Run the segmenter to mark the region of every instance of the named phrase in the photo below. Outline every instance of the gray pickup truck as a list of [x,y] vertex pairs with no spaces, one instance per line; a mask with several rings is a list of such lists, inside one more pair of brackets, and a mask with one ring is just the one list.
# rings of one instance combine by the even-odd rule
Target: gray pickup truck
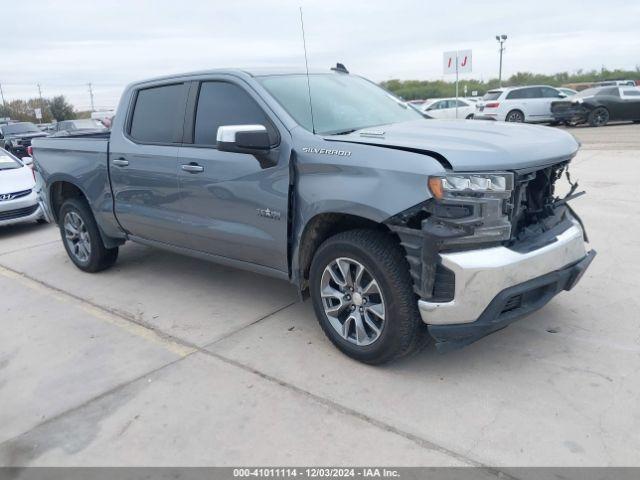
[[362,78],[338,69],[325,73],[250,72],[237,70],[215,70],[158,78],[129,85],[122,96],[111,132],[33,140],[33,155],[49,219],[59,224],[62,240],[71,260],[83,271],[96,272],[115,264],[119,246],[129,240],[291,281],[305,298],[310,295],[319,323],[329,339],[345,354],[367,363],[380,364],[417,350],[431,335],[440,351],[464,346],[545,305],[556,293],[573,288],[596,254],[587,248],[582,223],[568,204],[576,192],[559,199],[555,185],[568,174],[569,163],[580,147],[571,135],[553,128],[478,121],[442,121],[426,119],[393,95]]

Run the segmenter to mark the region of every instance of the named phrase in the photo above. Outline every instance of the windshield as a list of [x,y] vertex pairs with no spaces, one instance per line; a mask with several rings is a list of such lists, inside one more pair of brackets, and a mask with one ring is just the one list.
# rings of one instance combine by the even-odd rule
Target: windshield
[[22,165],[14,158],[4,151],[0,150],[0,170],[6,170],[20,168]]
[[309,76],[313,114],[313,123],[310,112],[309,95],[306,75],[287,75],[265,76],[258,79],[269,92],[295,120],[307,130],[322,134],[336,134],[345,133],[364,128],[419,119],[423,119],[422,115],[397,98],[371,82],[357,76],[330,74],[313,74]]
[[4,135],[10,134],[34,133],[42,131],[34,124],[29,122],[23,122],[19,123],[3,125],[0,129]]

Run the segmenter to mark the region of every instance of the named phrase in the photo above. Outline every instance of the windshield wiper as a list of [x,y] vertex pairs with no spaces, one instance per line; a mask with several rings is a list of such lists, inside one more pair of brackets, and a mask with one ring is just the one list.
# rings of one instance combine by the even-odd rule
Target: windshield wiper
[[329,135],[346,135],[354,132],[358,129],[348,129],[346,130],[335,132],[330,133]]

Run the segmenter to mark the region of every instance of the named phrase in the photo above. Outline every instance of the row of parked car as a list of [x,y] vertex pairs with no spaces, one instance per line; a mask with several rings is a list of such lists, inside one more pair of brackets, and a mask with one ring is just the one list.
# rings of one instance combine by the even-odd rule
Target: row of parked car
[[28,148],[31,144],[33,138],[49,136],[67,136],[75,133],[92,131],[99,132],[105,131],[107,128],[101,121],[93,119],[77,119],[75,120],[66,120],[51,124],[43,124],[39,125],[29,122],[22,122],[8,123],[0,125],[0,145],[7,151],[20,158],[28,155]]
[[594,127],[606,125],[610,121],[640,121],[640,88],[632,81],[615,81],[602,84],[579,92],[568,88],[559,88],[542,85],[500,88],[488,91],[482,98],[449,98],[437,99],[424,103],[418,107],[426,117],[441,119],[454,118],[489,120],[512,122],[544,123],[574,125],[586,123]]
[[34,173],[32,169],[31,142],[34,138],[52,136],[67,136],[78,133],[104,132],[108,129],[101,121],[94,119],[78,119],[61,121],[56,123],[36,125],[30,122],[17,122],[1,124],[0,129],[0,164],[0,227],[18,223],[45,222],[44,210],[37,189]]

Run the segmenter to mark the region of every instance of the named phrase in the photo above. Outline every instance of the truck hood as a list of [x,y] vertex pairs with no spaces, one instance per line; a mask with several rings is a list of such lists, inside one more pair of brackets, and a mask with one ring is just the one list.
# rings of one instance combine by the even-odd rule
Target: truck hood
[[22,133],[17,133],[4,135],[6,139],[29,139],[48,136],[48,134],[44,132],[26,132]]
[[505,170],[523,169],[547,165],[570,159],[577,152],[579,144],[572,135],[559,129],[541,126],[477,120],[418,120],[358,130],[346,135],[325,136],[325,140],[339,142],[356,143],[421,152],[440,160],[444,165],[458,171]]
[[33,189],[35,184],[32,171],[29,167],[22,167],[13,169],[0,170],[0,195],[5,194],[18,192]]

